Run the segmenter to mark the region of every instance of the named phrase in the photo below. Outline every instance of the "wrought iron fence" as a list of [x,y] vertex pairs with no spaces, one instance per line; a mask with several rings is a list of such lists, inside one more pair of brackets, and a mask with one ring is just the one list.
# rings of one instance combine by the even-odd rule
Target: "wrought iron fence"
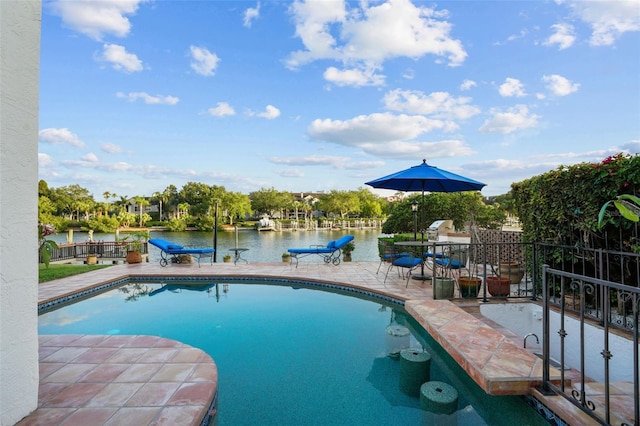
[[[638,322],[639,318],[640,288],[624,284],[551,268],[544,264],[542,268],[543,324],[543,393],[560,395],[602,424],[638,425],[640,421],[639,342]],[[615,334],[611,332],[614,323],[605,319],[610,318],[611,300],[609,296],[614,294],[628,308],[626,329],[630,330],[628,346],[613,341]],[[625,398],[612,392],[612,383],[619,380],[613,368],[621,370],[626,382],[632,382],[633,404],[633,418],[613,418],[616,414],[612,408],[617,407],[616,413],[622,404],[618,399]],[[572,367],[580,371],[580,386],[569,387],[564,367],[568,356],[576,356],[579,364]],[[599,313],[602,321],[598,322],[593,333],[587,326],[590,314],[588,307],[590,298],[597,306],[593,309]],[[554,347],[560,362],[560,381],[551,379],[551,353]],[[601,374],[597,381],[602,383],[601,390],[588,386],[588,374]],[[601,359],[600,365],[594,366],[594,357],[598,351]],[[596,251],[599,255],[596,260],[606,260],[606,254]],[[559,312],[553,308],[553,301],[559,299]],[[578,297],[578,301],[568,302],[567,296]],[[558,320],[551,320],[552,315],[558,316]],[[573,319],[576,325],[569,323]],[[631,353],[631,359],[626,358]]]
[[[118,259],[125,259],[128,251],[132,250],[135,243],[131,242],[119,242],[108,241],[104,242],[84,242],[68,244],[60,244],[58,249],[52,249],[50,262],[55,262],[68,260],[83,259],[90,255],[95,255],[99,258]],[[142,242],[139,247],[141,254],[148,254],[148,246],[147,242]],[[42,255],[40,252],[39,257],[39,262],[42,263]]]
[[[640,255],[635,253],[570,246],[564,246],[537,244],[534,251],[533,264],[539,272],[544,264],[553,269],[578,275],[616,283],[624,289],[631,288],[640,289]],[[565,302],[566,309],[576,311],[583,306],[585,316],[601,323],[607,322],[611,325],[627,330],[632,330],[636,325],[629,318],[632,308],[631,302],[624,299],[623,294],[619,289],[613,288],[584,295],[576,294],[576,289],[572,287],[566,288],[566,283],[557,282],[547,289],[550,302],[559,305]],[[538,278],[539,288],[542,288],[542,280]],[[607,310],[602,309],[606,304]]]

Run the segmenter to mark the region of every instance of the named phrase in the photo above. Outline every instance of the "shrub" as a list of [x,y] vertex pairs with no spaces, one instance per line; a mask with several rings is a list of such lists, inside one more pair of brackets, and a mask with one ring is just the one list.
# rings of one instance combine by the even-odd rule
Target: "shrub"
[[168,230],[174,232],[180,232],[184,231],[187,227],[186,221],[182,220],[184,219],[172,218],[166,225]]

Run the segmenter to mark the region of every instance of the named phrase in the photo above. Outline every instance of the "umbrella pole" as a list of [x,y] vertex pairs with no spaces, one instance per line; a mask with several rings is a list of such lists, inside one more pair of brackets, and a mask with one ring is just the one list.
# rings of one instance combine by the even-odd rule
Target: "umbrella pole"
[[421,266],[421,275],[413,275],[412,278],[418,280],[426,281],[431,279],[431,276],[426,276],[424,270],[425,257],[424,250],[424,181],[422,187],[422,201],[420,211],[421,233],[421,244],[420,248]]

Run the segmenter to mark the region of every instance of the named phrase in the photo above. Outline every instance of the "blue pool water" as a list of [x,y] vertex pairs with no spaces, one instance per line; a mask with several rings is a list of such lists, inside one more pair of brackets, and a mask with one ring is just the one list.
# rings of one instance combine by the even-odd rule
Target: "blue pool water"
[[[420,409],[419,399],[405,395],[399,389],[400,362],[387,354],[397,349],[399,340],[417,348],[424,346],[431,354],[431,379],[450,383],[459,392],[458,411],[445,421],[463,425],[529,425],[546,424],[538,414],[518,397],[490,397],[484,394],[430,337],[396,305],[312,289],[262,284],[183,282],[171,281],[172,288],[157,282],[132,283],[39,316],[40,334],[146,334],[174,339],[202,349],[212,356],[219,369],[219,398],[218,425],[409,425],[442,423],[443,419],[433,421],[431,414]],[[389,335],[390,326],[407,326],[412,334],[405,338]]]

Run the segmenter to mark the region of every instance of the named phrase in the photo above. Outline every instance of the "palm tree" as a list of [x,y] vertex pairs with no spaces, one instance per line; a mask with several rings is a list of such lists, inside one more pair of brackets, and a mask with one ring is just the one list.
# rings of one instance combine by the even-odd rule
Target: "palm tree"
[[143,225],[143,219],[144,207],[149,205],[150,203],[145,197],[141,196],[137,196],[135,197],[134,198],[135,202],[139,207],[139,226],[142,227]]
[[188,215],[188,213],[190,206],[188,203],[184,202],[179,204],[178,205],[178,218]]
[[110,208],[109,199],[111,198],[115,198],[116,196],[115,192],[114,194],[113,194],[108,191],[103,192],[103,196],[105,200],[105,213],[108,217]]
[[173,185],[169,185],[162,193],[162,199],[168,211],[168,216],[172,218],[172,204],[175,210],[175,205],[177,198],[177,188]]
[[127,205],[129,202],[129,197],[126,195],[122,196],[118,196],[120,197],[120,200],[115,203],[120,206],[119,210],[121,213],[126,212],[128,211],[127,206]]
[[158,200],[159,204],[159,220],[162,221],[163,219],[163,204],[166,203],[169,196],[169,194],[166,190],[163,192],[159,192],[157,191],[152,194],[152,197]]

